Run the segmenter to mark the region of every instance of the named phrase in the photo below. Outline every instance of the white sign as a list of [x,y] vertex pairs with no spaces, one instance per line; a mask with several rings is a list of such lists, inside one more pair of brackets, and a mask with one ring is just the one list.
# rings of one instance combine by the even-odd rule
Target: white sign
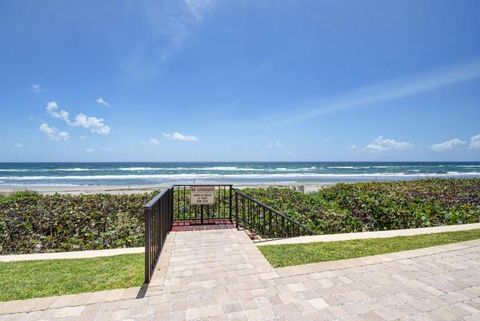
[[215,194],[215,186],[210,186],[206,185],[208,186],[191,186],[190,195],[190,201],[191,205],[213,205],[215,201],[214,192]]

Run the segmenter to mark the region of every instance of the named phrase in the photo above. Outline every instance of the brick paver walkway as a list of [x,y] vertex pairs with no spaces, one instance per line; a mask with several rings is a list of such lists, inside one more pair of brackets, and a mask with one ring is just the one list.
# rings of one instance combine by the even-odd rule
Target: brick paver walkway
[[148,289],[144,298],[136,299],[138,289],[117,290],[69,296],[0,303],[0,321],[9,320],[162,320],[372,320],[480,320],[480,240],[406,252],[364,258],[275,269],[271,267],[244,232],[232,230],[219,230],[171,233],[154,280]]

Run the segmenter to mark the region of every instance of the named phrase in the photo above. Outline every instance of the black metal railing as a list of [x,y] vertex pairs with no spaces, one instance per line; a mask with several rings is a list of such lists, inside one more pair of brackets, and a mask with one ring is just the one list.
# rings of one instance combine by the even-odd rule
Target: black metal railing
[[144,207],[145,219],[145,283],[149,283],[163,247],[168,233],[172,228],[173,224],[183,223],[188,224],[195,223],[206,224],[221,220],[235,222],[237,229],[242,227],[254,233],[263,238],[284,238],[317,234],[312,230],[293,219],[279,212],[230,185],[209,185],[214,187],[214,204],[195,205],[191,204],[190,197],[191,187],[197,185],[174,185],[161,192]]
[[277,211],[265,204],[244,193],[237,189],[233,189],[234,192],[235,216],[236,227],[241,226],[255,233],[263,238],[285,238],[317,234],[312,230],[293,219]]
[[163,247],[168,233],[171,229],[173,222],[173,200],[174,192],[173,187],[170,187],[161,192],[144,207],[145,231],[145,283],[149,283]]
[[191,187],[196,185],[173,185],[174,194],[173,205],[174,211],[173,218],[178,223],[187,222],[191,223],[192,221],[197,223],[204,224],[221,219],[233,222],[233,205],[232,201],[233,195],[233,189],[232,185],[208,185],[214,187],[214,203],[209,205],[192,205],[190,201],[190,195]]

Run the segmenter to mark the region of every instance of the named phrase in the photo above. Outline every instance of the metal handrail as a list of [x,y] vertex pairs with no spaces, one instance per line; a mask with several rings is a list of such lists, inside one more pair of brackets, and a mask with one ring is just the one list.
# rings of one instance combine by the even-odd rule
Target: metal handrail
[[[238,195],[263,208],[263,209],[272,213],[280,217],[284,220],[292,224],[298,228],[304,230],[307,234],[314,235],[318,234],[316,232],[304,225],[292,218],[276,210],[264,203],[255,199],[247,194],[233,187],[233,191]],[[239,219],[238,212],[238,199],[236,196],[236,208],[235,219],[238,228]]]
[[274,212],[275,214],[285,218],[287,220],[303,228],[312,234],[318,234],[312,230],[311,229],[292,218],[276,210],[264,203],[255,199],[247,194],[244,193],[234,188],[233,190],[237,193],[255,203],[265,208],[270,211]]
[[[274,209],[266,204],[235,188],[230,184],[214,184],[219,188],[217,198],[218,204],[210,207],[199,205],[201,217],[199,222],[203,223],[203,210],[221,210],[211,219],[220,219],[234,221],[237,229],[240,225],[265,238],[276,237],[287,237],[318,234],[311,229],[292,218]],[[203,186],[201,185],[185,185],[177,184],[172,185],[160,192],[144,206],[145,220],[145,282],[149,283],[152,276],[168,234],[172,227],[174,221],[191,220],[198,219],[196,210],[190,213],[192,207],[186,197],[186,186]],[[189,210],[189,214],[185,217],[187,206]],[[240,207],[239,196],[241,200],[241,209]],[[184,217],[180,216],[182,211]],[[240,211],[243,216],[240,218]],[[220,190],[222,194],[220,199]]]
[[149,283],[153,274],[168,233],[171,229],[173,222],[173,207],[172,203],[173,195],[173,187],[169,187],[159,193],[150,201],[144,206],[145,238],[145,283]]
[[146,208],[154,206],[157,201],[166,193],[173,187],[173,185],[169,185],[165,190],[161,191],[152,199],[143,207]]

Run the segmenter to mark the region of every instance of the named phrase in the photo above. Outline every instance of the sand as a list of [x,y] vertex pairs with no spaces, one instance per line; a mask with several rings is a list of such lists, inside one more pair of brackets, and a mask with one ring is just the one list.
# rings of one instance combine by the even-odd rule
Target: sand
[[[95,194],[99,193],[116,194],[133,194],[149,192],[162,190],[168,187],[170,185],[147,185],[125,186],[107,186],[103,185],[89,186],[42,186],[40,185],[36,186],[27,185],[23,186],[0,186],[0,194],[9,194],[18,191],[34,191],[43,194],[53,194],[57,193],[66,194]],[[306,192],[314,192],[330,184],[314,183],[316,184],[301,184],[295,183],[273,184],[270,183],[266,184],[234,185],[235,188],[261,187],[265,188],[270,186],[277,187],[287,187]]]

